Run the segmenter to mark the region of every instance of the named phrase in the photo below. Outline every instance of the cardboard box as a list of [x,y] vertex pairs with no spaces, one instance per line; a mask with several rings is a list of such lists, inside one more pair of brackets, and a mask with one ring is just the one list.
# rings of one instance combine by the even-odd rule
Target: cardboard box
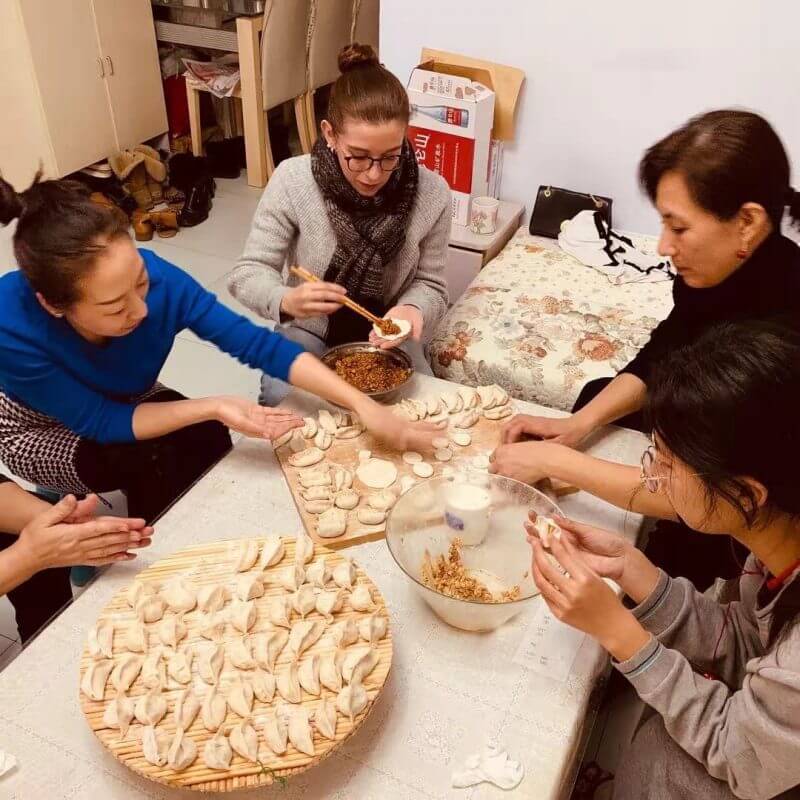
[[[513,117],[524,73],[517,69],[439,51],[424,49],[422,63],[412,73],[407,87],[412,111],[409,129],[409,137],[419,162],[445,178],[453,193],[452,219],[455,224],[468,225],[471,198],[498,193],[502,163],[502,140],[513,138]],[[502,87],[502,98],[495,93],[494,84]]]

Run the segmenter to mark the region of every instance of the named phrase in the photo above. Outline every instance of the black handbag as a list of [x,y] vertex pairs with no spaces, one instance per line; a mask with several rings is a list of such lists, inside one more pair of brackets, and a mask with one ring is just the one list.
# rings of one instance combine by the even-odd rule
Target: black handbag
[[562,222],[574,218],[582,210],[600,211],[611,228],[612,218],[612,199],[598,195],[586,194],[551,186],[540,186],[537,195],[529,226],[530,234],[558,238]]

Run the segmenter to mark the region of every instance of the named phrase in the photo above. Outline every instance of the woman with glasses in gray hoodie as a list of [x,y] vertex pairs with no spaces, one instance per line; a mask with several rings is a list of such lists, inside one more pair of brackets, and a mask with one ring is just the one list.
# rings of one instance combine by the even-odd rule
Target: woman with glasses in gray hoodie
[[[722,324],[669,357],[654,370],[646,407],[653,443],[644,456],[641,470],[626,466],[631,510],[682,522],[699,535],[728,534],[751,552],[739,575],[716,594],[728,603],[698,592],[686,578],[672,579],[621,536],[561,519],[562,536],[549,538],[549,551],[565,572],[554,567],[532,525],[527,528],[533,551],[533,577],[556,618],[596,638],[614,659],[614,664],[650,709],[620,762],[613,796],[618,800],[633,798],[764,798],[800,796],[800,491],[800,332],[766,322]],[[628,597],[624,604],[603,579],[614,580]]]

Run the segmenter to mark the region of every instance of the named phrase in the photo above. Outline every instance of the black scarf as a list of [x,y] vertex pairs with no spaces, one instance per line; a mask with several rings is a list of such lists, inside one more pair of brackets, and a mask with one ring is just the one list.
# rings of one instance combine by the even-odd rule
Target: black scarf
[[[353,188],[342,173],[336,153],[329,150],[322,136],[316,143],[311,154],[312,173],[323,195],[329,219],[336,235],[336,248],[324,277],[325,281],[339,284],[347,290],[349,297],[379,316],[385,314],[387,277],[385,267],[404,245],[406,227],[417,193],[419,171],[415,156],[407,141],[403,145],[400,169],[394,172],[387,183],[375,197],[364,197]],[[330,316],[326,342],[331,345],[367,339],[369,331],[369,323],[345,307]]]

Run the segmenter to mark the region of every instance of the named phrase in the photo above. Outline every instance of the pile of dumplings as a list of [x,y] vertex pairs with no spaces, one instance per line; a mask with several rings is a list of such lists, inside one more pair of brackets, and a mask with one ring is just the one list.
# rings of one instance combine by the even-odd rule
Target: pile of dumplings
[[[342,411],[331,412],[324,409],[315,417],[305,417],[303,427],[289,432],[274,442],[275,450],[287,447],[293,452],[285,459],[289,465],[298,469],[299,501],[304,511],[315,519],[315,533],[322,538],[338,538],[346,533],[350,522],[354,519],[362,526],[379,530],[383,527],[389,511],[399,498],[415,485],[417,478],[427,479],[435,474],[434,466],[424,460],[420,453],[410,451],[402,454],[402,459],[411,469],[413,475],[400,475],[396,466],[390,461],[374,458],[369,450],[358,450],[358,465],[354,473],[347,467],[324,460],[328,449],[336,439],[354,439],[365,429],[355,416]],[[457,448],[470,446],[472,438],[468,430],[482,418],[500,422],[514,413],[508,394],[502,387],[493,384],[476,388],[460,386],[453,391],[424,400],[404,399],[393,407],[394,413],[409,421],[447,422],[450,428],[433,442],[436,462],[450,462]],[[470,468],[486,470],[489,465],[488,454],[481,454],[470,461]],[[354,487],[354,476],[371,491],[364,494]],[[445,466],[441,473],[446,477],[455,471]]]
[[[294,560],[286,559],[286,544],[280,536],[236,542],[230,580],[198,587],[190,577],[177,575],[161,586],[136,580],[125,594],[134,618],[102,619],[88,632],[87,651],[91,659],[81,678],[81,691],[89,700],[103,703],[102,727],[117,731],[120,739],[141,742],[141,755],[151,765],[181,772],[199,760],[210,770],[227,771],[238,757],[248,763],[281,769],[281,758],[293,749],[313,758],[322,740],[335,740],[340,716],[353,723],[369,706],[371,677],[382,657],[377,644],[388,634],[388,618],[375,602],[369,585],[360,581],[353,561],[315,557],[314,542],[303,534],[295,542]],[[378,684],[378,676],[372,678],[373,698]]]

